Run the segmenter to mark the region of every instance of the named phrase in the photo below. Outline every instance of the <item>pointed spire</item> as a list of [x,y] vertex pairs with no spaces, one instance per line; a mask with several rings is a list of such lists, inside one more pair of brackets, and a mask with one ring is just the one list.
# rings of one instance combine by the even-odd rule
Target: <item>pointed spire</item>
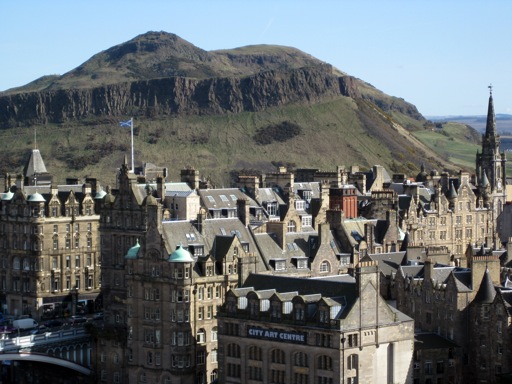
[[486,269],[481,283],[478,291],[474,299],[474,303],[490,304],[493,302],[496,295],[496,291],[493,283],[488,269]]
[[458,195],[454,186],[453,181],[450,181],[450,187],[448,192],[447,197],[449,200],[452,200],[458,197]]
[[485,136],[487,137],[492,136],[496,136],[496,121],[493,103],[492,90],[492,85],[489,85],[490,92],[487,117],[486,130]]
[[489,186],[489,181],[486,173],[485,170],[482,173],[482,175],[480,183],[483,188],[487,188],[485,187]]

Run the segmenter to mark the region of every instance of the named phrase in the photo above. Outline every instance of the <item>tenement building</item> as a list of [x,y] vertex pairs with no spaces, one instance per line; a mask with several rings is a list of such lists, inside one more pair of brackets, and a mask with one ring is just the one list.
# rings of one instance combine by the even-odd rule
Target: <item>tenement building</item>
[[243,287],[232,289],[226,295],[225,302],[218,313],[218,334],[219,380],[223,383],[289,383],[296,384],[319,383],[412,383],[411,368],[414,339],[414,321],[387,304],[379,294],[378,267],[376,262],[362,262],[352,270],[352,274],[328,278],[307,279],[251,274]]
[[22,316],[30,316],[39,320],[43,318],[69,316],[78,313],[90,313],[94,311],[100,287],[100,263],[98,223],[99,224],[98,203],[104,192],[98,190],[95,179],[89,179],[83,184],[78,184],[78,180],[70,180],[64,185],[53,185],[51,176],[46,170],[39,150],[33,149],[24,175],[15,176],[9,175],[5,177],[6,185],[0,201],[0,297],[3,313],[14,318]]
[[[130,172],[125,161],[120,170],[118,177],[119,190],[111,191],[104,198],[101,218],[103,291],[105,306],[105,325],[98,330],[97,370],[100,382],[197,383],[215,382],[218,374],[217,347],[217,309],[222,303],[227,291],[239,285],[250,272],[261,272],[266,268],[249,231],[249,224],[251,220],[250,207],[237,191],[201,190],[201,199],[212,204],[208,210],[202,207],[197,209],[195,220],[166,219],[164,213],[172,210],[173,199],[165,199],[169,195],[173,196],[174,183],[167,183],[159,176],[155,185],[137,182],[137,176]],[[218,211],[214,208],[216,204],[223,208]]]

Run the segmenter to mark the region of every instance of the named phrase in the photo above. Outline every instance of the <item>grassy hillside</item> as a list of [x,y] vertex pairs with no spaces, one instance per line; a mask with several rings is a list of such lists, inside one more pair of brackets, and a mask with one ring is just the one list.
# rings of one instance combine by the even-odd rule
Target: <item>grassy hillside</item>
[[442,129],[433,128],[430,130],[425,130],[413,132],[414,135],[424,143],[438,153],[441,158],[457,165],[463,170],[470,172],[474,172],[475,166],[475,159],[477,151],[481,149],[481,145],[477,140],[478,136],[475,136],[475,132],[464,124],[454,123],[448,123],[443,125]]
[[[273,164],[281,162],[300,167],[313,167],[332,170],[337,165],[358,165],[364,168],[377,164],[385,166],[392,172],[405,172],[413,176],[423,160],[432,167],[440,167],[433,155],[425,155],[409,142],[414,137],[405,132],[399,132],[389,121],[390,117],[377,111],[368,103],[356,104],[352,98],[341,97],[311,106],[291,106],[254,113],[246,113],[217,116],[198,116],[162,119],[135,120],[135,163],[149,162],[169,168],[171,180],[178,180],[180,170],[188,165],[196,168],[205,176],[210,176],[217,186],[230,186],[229,172],[234,169],[257,169],[263,171],[275,170]],[[0,132],[0,172],[20,171],[23,164],[34,144],[34,131],[37,127],[37,146],[41,152],[48,170],[56,176],[57,181],[62,182],[66,176],[80,177],[97,177],[104,184],[114,184],[115,170],[127,155],[130,164],[130,130],[118,126],[119,119],[104,119],[100,121],[83,121],[69,124],[22,128]],[[262,135],[270,136],[262,142]],[[294,127],[292,131],[286,131],[287,127]]]

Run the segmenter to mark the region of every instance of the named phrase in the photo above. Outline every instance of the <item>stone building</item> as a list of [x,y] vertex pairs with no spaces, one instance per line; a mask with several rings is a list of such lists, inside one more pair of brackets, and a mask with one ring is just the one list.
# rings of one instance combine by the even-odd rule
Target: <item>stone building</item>
[[376,263],[360,263],[353,271],[354,275],[344,275],[329,279],[301,279],[276,276],[250,275],[243,287],[229,290],[224,304],[218,313],[219,347],[219,380],[223,383],[291,383],[295,384],[320,383],[412,383],[411,371],[414,336],[412,319],[390,307],[379,294],[378,268]]
[[[33,150],[26,169],[30,174],[16,176],[15,183],[10,177],[6,177],[6,192],[1,195],[0,208],[0,235],[1,239],[0,268],[0,280],[2,312],[13,317],[28,316],[38,319],[67,316],[77,313],[91,313],[99,303],[95,302],[100,290],[100,258],[98,225],[99,221],[98,204],[104,193],[98,190],[95,179],[90,179],[84,184],[54,185],[38,150]],[[24,181],[28,181],[30,185],[25,185]]]
[[[475,337],[467,337],[475,334],[474,321],[470,303],[483,295],[479,292],[484,288],[490,291],[494,291],[494,285],[500,285],[500,261],[498,256],[489,254],[480,256],[470,256],[463,267],[436,265],[428,258],[423,265],[404,265],[400,266],[393,282],[397,309],[414,318],[416,333],[434,333],[441,337],[454,343],[461,349],[452,356],[453,372],[446,371],[444,379],[448,381],[451,376],[457,377],[457,382],[469,382],[475,358],[475,349],[480,347]],[[433,380],[435,372],[433,371],[425,377]],[[486,284],[482,289],[482,280]],[[492,290],[486,286],[492,285]]]
[[[163,187],[150,188],[144,183],[140,184],[124,163],[118,175],[119,190],[106,194],[101,218],[103,291],[105,304],[105,322],[103,328],[98,329],[98,344],[95,368],[100,380],[111,382],[208,383],[217,379],[217,331],[216,312],[228,290],[239,285],[250,272],[261,272],[266,270],[249,230],[251,218],[249,205],[235,193],[226,194],[234,211],[221,217],[201,206],[195,220],[164,220],[163,213],[170,209]],[[217,190],[201,190],[201,200],[223,201]],[[236,195],[237,201],[231,200],[231,194]],[[161,179],[156,185],[166,185]]]

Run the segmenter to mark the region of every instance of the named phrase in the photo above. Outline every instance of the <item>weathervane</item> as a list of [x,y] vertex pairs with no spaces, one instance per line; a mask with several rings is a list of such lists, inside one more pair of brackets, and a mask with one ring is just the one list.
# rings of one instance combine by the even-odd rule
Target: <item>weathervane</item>
[[491,83],[488,87],[490,90],[490,95],[492,95],[492,89],[493,87]]

